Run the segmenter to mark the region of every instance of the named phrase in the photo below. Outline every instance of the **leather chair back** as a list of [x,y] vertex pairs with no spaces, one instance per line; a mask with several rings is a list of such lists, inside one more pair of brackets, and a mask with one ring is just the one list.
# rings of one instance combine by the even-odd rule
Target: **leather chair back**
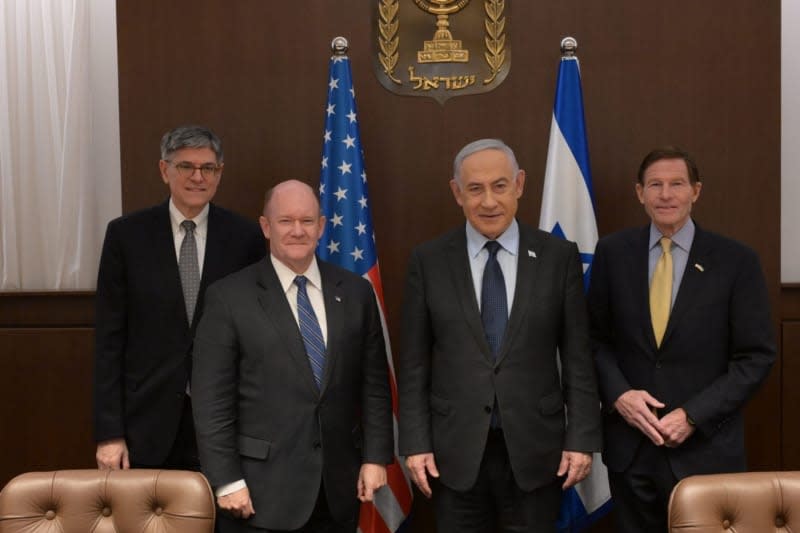
[[669,533],[718,533],[722,531],[734,531],[738,533],[760,533],[778,531],[800,531],[800,472],[748,472],[742,473],[691,476],[680,481],[672,491],[669,506]]
[[71,470],[25,473],[11,480],[0,493],[0,533],[37,533],[41,532],[92,533],[212,533],[214,529],[215,511],[214,499],[208,482],[199,472],[132,469],[113,471],[87,470]]

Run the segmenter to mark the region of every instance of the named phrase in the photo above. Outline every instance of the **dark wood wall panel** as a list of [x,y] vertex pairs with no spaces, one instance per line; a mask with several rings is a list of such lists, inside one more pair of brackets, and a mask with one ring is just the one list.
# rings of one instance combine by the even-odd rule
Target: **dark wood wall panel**
[[4,401],[0,403],[0,423],[2,455],[0,462],[0,487],[16,475],[28,471],[94,467],[94,443],[92,435],[91,404],[91,390],[93,335],[93,328],[0,328],[0,388],[3,392]]
[[781,300],[782,352],[781,397],[784,408],[782,412],[781,437],[782,447],[782,468],[789,470],[800,470],[800,424],[798,416],[798,406],[800,406],[800,388],[797,384],[800,377],[800,284],[788,284],[783,286]]
[[[259,213],[264,189],[290,176],[318,183],[330,39],[341,34],[349,39],[375,227],[391,333],[397,352],[402,285],[410,248],[464,220],[447,187],[453,154],[466,142],[485,136],[499,136],[513,146],[528,177],[518,217],[534,225],[538,220],[560,39],[567,34],[578,39],[600,234],[647,221],[633,193],[634,173],[643,154],[656,144],[680,143],[696,155],[705,184],[694,214],[702,226],[745,241],[759,252],[768,281],[778,335],[779,300],[780,70],[780,1],[678,0],[667,3],[618,0],[612,2],[507,0],[512,64],[508,78],[497,90],[484,95],[451,99],[443,107],[429,99],[395,96],[381,87],[372,71],[372,0],[270,2],[262,0],[141,0],[117,2],[123,208],[125,213],[163,200],[168,192],[157,174],[158,145],[161,134],[178,123],[205,123],[217,131],[225,142],[226,166],[217,201],[254,218]],[[37,373],[58,367],[72,387],[64,393],[74,409],[88,409],[89,333],[69,330],[92,315],[53,304],[53,316],[43,321],[43,336],[70,350],[69,369],[47,360],[47,346],[19,333],[3,330],[1,368],[31,378],[15,386],[29,397],[38,388]],[[787,455],[781,440],[781,423],[791,422],[782,412],[781,385],[795,382],[800,371],[785,355],[746,411],[750,462],[754,468],[779,468]],[[23,297],[16,312],[0,310],[0,327],[21,329],[32,316],[48,315],[36,297],[30,305]],[[73,449],[88,436],[86,412],[74,417]],[[792,325],[783,325],[783,342],[796,342]],[[1,422],[16,421],[20,415],[5,408]],[[16,355],[6,353],[13,344]]]

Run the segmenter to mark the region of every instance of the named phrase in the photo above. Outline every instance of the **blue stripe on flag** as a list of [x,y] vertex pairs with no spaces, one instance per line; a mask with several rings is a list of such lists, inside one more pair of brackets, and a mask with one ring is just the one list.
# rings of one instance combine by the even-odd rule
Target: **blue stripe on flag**
[[577,58],[565,58],[561,61],[558,76],[554,107],[554,115],[560,127],[564,137],[578,164],[594,205],[593,189],[591,176],[587,137],[586,133],[579,65]]

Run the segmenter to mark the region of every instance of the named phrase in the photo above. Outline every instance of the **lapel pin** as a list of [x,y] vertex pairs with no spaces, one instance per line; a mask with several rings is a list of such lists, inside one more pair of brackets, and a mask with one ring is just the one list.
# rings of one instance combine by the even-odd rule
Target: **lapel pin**
[[341,297],[337,295],[336,297],[335,295],[335,300],[336,302],[340,302],[342,301]]
[[531,250],[528,250],[528,256],[532,258],[536,258],[537,256],[535,252]]
[[704,270],[703,266],[698,263],[695,263],[694,266],[698,271],[703,272],[704,272]]

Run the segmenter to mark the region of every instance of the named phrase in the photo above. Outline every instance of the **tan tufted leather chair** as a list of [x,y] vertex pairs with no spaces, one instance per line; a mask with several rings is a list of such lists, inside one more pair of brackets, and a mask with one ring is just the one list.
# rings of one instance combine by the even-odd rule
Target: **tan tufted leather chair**
[[800,472],[749,472],[743,473],[690,476],[677,484],[672,493],[669,505],[669,533],[717,533],[727,531],[738,533],[793,532],[800,531]]
[[0,533],[28,533],[51,532],[76,533],[213,533],[215,514],[214,501],[209,483],[200,473],[185,471],[133,469],[123,471],[71,470],[26,473],[12,479],[0,493]]

